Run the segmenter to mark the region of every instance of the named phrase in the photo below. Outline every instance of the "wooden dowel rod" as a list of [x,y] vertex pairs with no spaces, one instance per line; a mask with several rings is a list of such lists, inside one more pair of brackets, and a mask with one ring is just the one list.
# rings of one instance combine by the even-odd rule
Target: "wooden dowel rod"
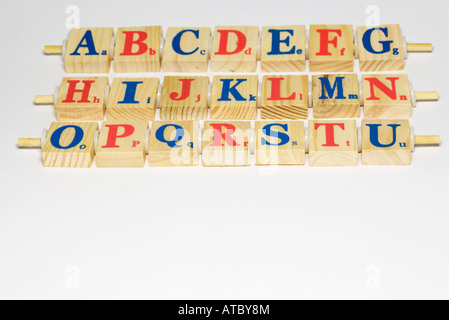
[[440,137],[439,135],[433,135],[429,136],[415,136],[414,142],[415,144],[415,146],[425,146],[440,145],[441,142]]
[[432,91],[428,92],[415,92],[415,96],[417,101],[438,101],[439,99],[439,93],[435,91]]
[[25,148],[29,149],[34,148],[39,148],[43,147],[41,145],[42,143],[40,138],[19,138],[18,141],[18,147],[21,148]]
[[410,52],[433,52],[433,44],[429,43],[407,43],[407,51]]
[[34,103],[37,105],[53,105],[55,101],[54,100],[54,95],[37,95],[39,96],[35,96],[35,98]]
[[63,51],[63,47],[61,46],[45,46],[44,51],[45,54],[50,55],[61,55]]

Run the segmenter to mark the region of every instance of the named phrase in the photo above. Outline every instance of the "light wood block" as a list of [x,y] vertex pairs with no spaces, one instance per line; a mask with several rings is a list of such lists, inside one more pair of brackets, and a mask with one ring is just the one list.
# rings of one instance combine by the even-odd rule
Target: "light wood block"
[[257,50],[259,31],[259,27],[242,27],[234,26],[232,27],[216,27],[213,39],[211,57],[211,68],[213,72],[257,72]]
[[306,27],[302,25],[300,26],[288,26],[266,27],[262,27],[261,52],[261,64],[262,72],[302,72],[306,70]]
[[251,125],[250,121],[232,121],[228,122],[216,121],[206,121],[204,124],[202,143],[202,158],[203,166],[208,167],[228,167],[249,166],[251,157],[250,154],[251,129]]
[[411,165],[411,154],[412,146],[410,125],[408,120],[362,120],[362,165]]
[[357,125],[355,120],[334,121],[330,120],[321,120],[319,121],[309,121],[309,163],[311,167],[356,166],[359,164],[358,136]]
[[104,168],[141,168],[145,166],[146,154],[146,150],[145,141],[148,128],[148,122],[109,122],[104,122],[99,135],[96,152],[96,161],[97,167]]
[[199,142],[200,125],[198,121],[155,121],[152,125],[149,146],[149,162],[151,167],[190,167],[199,165],[199,153],[200,149]]
[[413,106],[411,96],[409,80],[407,75],[395,74],[397,75],[364,75],[362,78],[364,105],[364,114],[365,118],[376,119],[410,119],[412,115],[412,110]]
[[357,74],[334,74],[330,75],[317,75],[313,76],[312,81],[313,109],[314,118],[319,119],[344,118],[359,118],[361,108],[359,83]]
[[211,117],[213,119],[240,120],[256,120],[257,116],[258,98],[258,78],[257,74],[252,76],[215,76],[213,82],[211,93],[211,99],[210,103]]
[[405,66],[405,55],[403,42],[399,25],[384,25],[377,28],[373,28],[365,26],[357,28],[357,37],[359,52],[360,71],[365,72],[390,71],[395,71],[404,70]]
[[74,78],[68,77],[63,79],[59,91],[55,107],[58,121],[104,121],[105,105],[105,100],[106,90],[109,80],[105,77],[95,78],[97,77],[87,78]]
[[275,122],[263,121],[256,121],[255,130],[255,147],[256,165],[304,165],[306,160],[305,133],[304,122],[300,121],[279,121]]
[[167,32],[166,37],[162,62],[162,68],[164,72],[180,72],[203,73],[208,72],[209,62],[209,45],[211,34],[211,28],[184,28],[170,27]]
[[113,82],[108,99],[106,111],[108,121],[153,121],[155,118],[157,105],[159,82],[159,78],[115,78]]
[[98,129],[98,123],[61,122],[51,124],[42,152],[43,160],[43,166],[48,167],[87,168],[90,168],[93,162],[95,154],[94,145],[94,137],[95,133]]
[[279,76],[264,76],[262,86],[261,109],[261,119],[308,119],[309,100],[308,75],[281,75]]
[[109,73],[111,62],[111,53],[112,41],[114,34],[114,28],[80,28],[80,29],[71,29],[67,43],[66,52],[64,57],[65,69],[67,73]]
[[119,28],[118,30],[115,48],[114,59],[114,70],[118,73],[133,73],[156,72],[161,72],[161,46],[162,28],[159,26],[149,26],[147,27],[133,27]]
[[352,25],[311,25],[310,30],[309,55],[310,71],[315,72],[354,72],[354,56],[355,48],[354,44],[353,27]]
[[165,77],[161,95],[161,119],[165,121],[174,120],[206,120],[208,116],[208,105],[209,77],[178,77],[169,76]]

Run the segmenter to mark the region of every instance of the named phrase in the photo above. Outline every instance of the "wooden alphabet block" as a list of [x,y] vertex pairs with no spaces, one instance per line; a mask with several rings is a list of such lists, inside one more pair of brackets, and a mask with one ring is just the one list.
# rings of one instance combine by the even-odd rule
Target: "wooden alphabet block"
[[410,84],[407,75],[395,74],[397,75],[364,75],[362,78],[364,105],[364,114],[365,118],[376,119],[410,119],[412,115],[412,110],[413,106],[410,89]]
[[166,37],[162,62],[162,67],[164,72],[180,72],[205,73],[208,71],[209,63],[209,43],[211,35],[211,28],[176,28],[170,27],[167,32]]
[[113,81],[107,104],[106,112],[108,121],[153,121],[156,115],[159,80],[158,78],[116,78]]
[[66,122],[51,123],[51,125],[42,151],[43,161],[43,166],[48,167],[87,168],[90,168],[93,162],[95,154],[94,145],[94,139],[95,133],[98,129],[98,124],[94,122],[92,123]]
[[261,119],[308,119],[309,102],[308,89],[309,84],[307,75],[287,75],[285,76],[264,76],[262,88],[261,107]]
[[280,121],[276,122],[260,121],[256,121],[255,130],[255,144],[256,165],[304,165],[306,160],[305,133],[304,122],[300,121]]
[[354,47],[353,25],[311,25],[310,30],[309,57],[310,67],[310,71],[315,72],[354,72]]
[[385,25],[378,27],[358,27],[357,32],[360,68],[361,72],[394,71],[404,70],[405,66],[405,55],[403,42],[399,25]]
[[208,103],[209,81],[209,77],[178,77],[168,76],[165,77],[161,95],[161,119],[165,121],[174,120],[206,120],[208,116]]
[[146,147],[145,145],[146,133],[148,129],[148,122],[119,122],[104,122],[99,135],[96,151],[96,161],[97,167],[104,168],[133,168],[144,167],[146,158]]
[[282,26],[278,27],[263,27],[262,31],[261,48],[261,64],[262,72],[302,72],[306,70],[306,30],[305,26]]
[[313,102],[313,114],[315,119],[344,118],[359,118],[361,105],[360,98],[360,91],[358,77],[356,74],[334,74],[330,75],[319,75],[313,76],[312,84]]
[[161,72],[161,46],[162,28],[159,26],[152,26],[150,27],[135,27],[119,28],[116,41],[114,57],[114,70],[118,73],[133,73],[156,72]]
[[56,111],[56,116],[58,121],[100,121],[104,120],[106,90],[108,85],[108,78],[104,77],[98,78],[92,77],[94,78],[63,78],[58,94],[57,100],[55,105]]
[[309,121],[309,162],[311,167],[346,166],[357,166],[359,163],[358,136],[357,125],[355,120],[336,121],[328,120],[322,120],[318,121]]
[[152,126],[149,147],[149,162],[151,167],[187,167],[199,165],[199,138],[200,126],[198,121],[155,121]]
[[111,62],[111,55],[112,41],[114,34],[114,28],[82,28],[80,29],[72,29],[69,36],[64,57],[65,69],[67,73],[109,73]]
[[257,72],[257,48],[259,33],[259,27],[216,27],[213,39],[211,57],[211,68],[213,72]]
[[257,116],[258,100],[258,78],[257,74],[252,76],[215,76],[213,82],[211,93],[211,99],[210,106],[212,119],[216,119],[251,120],[256,120]]
[[411,132],[408,120],[362,120],[362,165],[411,165],[411,151],[412,149]]
[[202,143],[202,156],[203,166],[208,167],[226,167],[249,166],[251,157],[250,153],[251,129],[251,125],[250,121],[239,121],[223,122],[219,121],[215,122],[211,121],[206,121],[204,124]]

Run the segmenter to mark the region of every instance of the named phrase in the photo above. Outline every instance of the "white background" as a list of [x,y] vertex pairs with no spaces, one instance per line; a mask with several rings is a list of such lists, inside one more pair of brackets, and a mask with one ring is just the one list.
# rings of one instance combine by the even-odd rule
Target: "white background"
[[412,121],[418,134],[441,134],[444,142],[449,133],[447,122],[449,115],[447,82],[449,44],[447,40],[449,3],[445,1],[364,1],[289,1],[195,0],[157,1],[92,0],[50,1],[2,0],[0,6],[1,57],[0,62],[0,134],[0,298],[170,298],[193,299],[406,298],[449,298],[448,149],[444,143],[440,148],[422,148],[415,151],[411,167],[312,168],[308,167],[268,168],[242,168],[118,169],[54,169],[42,167],[40,150],[17,150],[17,137],[36,137],[56,119],[52,107],[33,106],[34,94],[51,94],[64,75],[61,57],[43,56],[44,44],[59,44],[68,36],[66,8],[71,4],[79,6],[81,26],[106,27],[157,25],[176,26],[323,24],[343,23],[358,26],[372,21],[366,11],[369,5],[378,5],[380,23],[399,23],[410,42],[434,42],[434,54],[411,54],[405,68],[417,90],[438,90],[441,95],[440,103],[420,103]]

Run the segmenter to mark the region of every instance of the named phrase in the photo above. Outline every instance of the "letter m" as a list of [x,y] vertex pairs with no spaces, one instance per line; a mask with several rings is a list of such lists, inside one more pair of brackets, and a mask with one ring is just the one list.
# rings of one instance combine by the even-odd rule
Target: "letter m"
[[344,94],[343,87],[343,81],[346,77],[337,77],[335,78],[335,82],[333,86],[331,86],[330,81],[328,77],[320,77],[319,79],[321,82],[322,94],[320,98],[318,99],[322,100],[333,99],[336,92],[337,90],[337,94],[335,98],[336,99],[341,99],[339,100],[347,99]]

